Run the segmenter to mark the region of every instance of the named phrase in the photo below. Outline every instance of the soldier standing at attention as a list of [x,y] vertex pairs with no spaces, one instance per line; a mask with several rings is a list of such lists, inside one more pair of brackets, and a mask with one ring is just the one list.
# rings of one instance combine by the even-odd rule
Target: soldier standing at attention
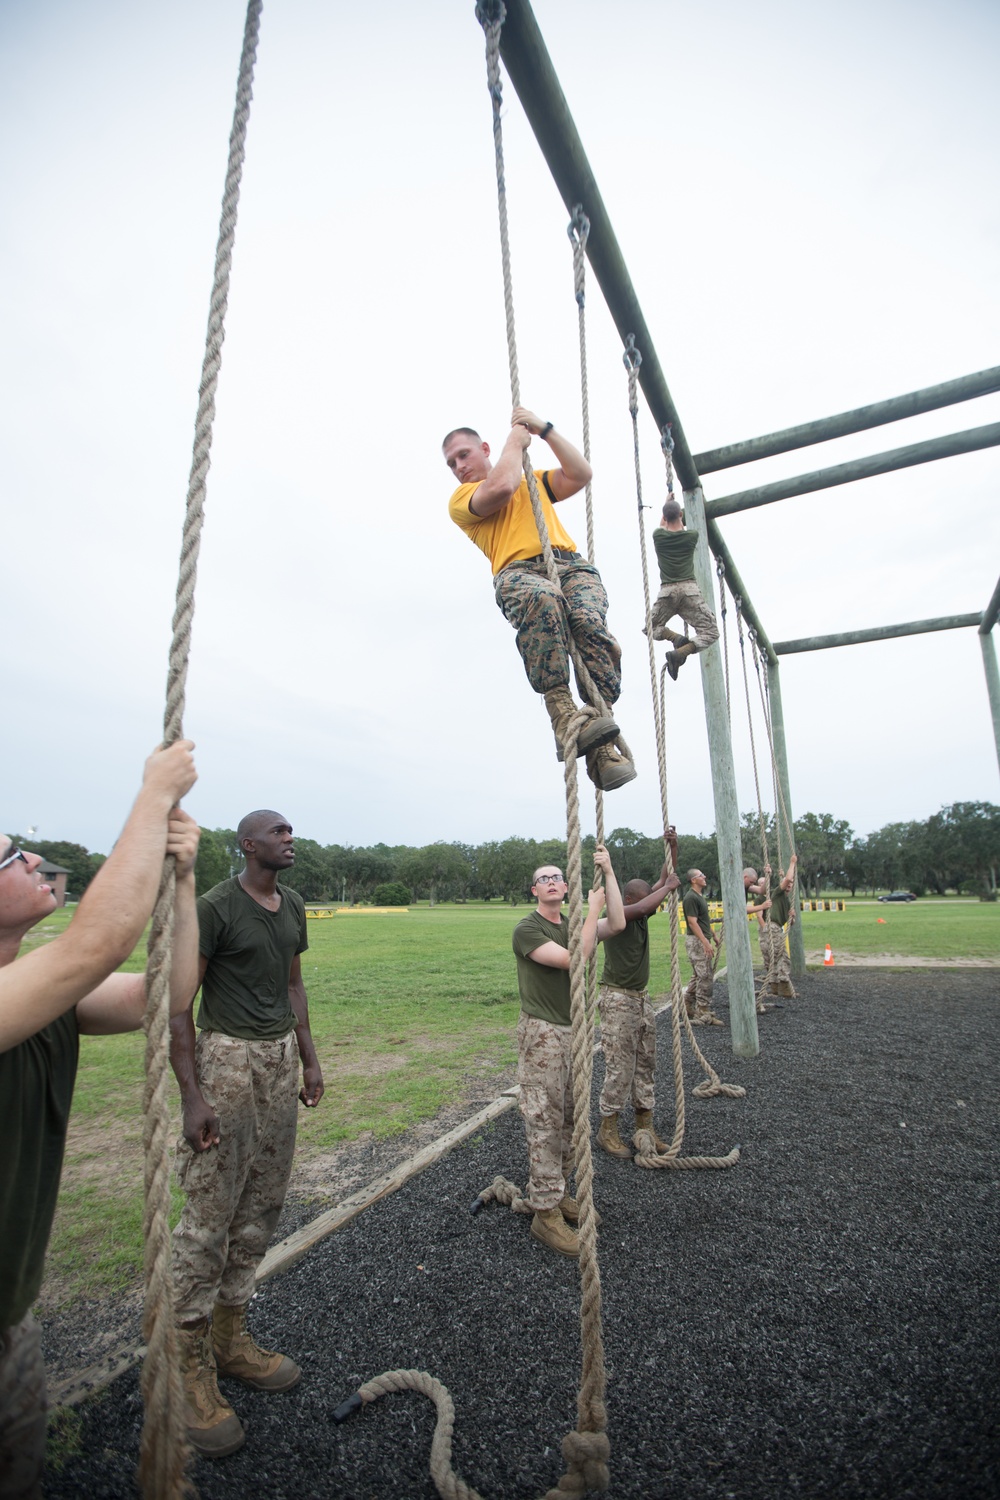
[[[568,887],[559,868],[544,865],[533,873],[531,890],[538,907],[513,930],[512,945],[516,958],[521,1010],[517,1031],[520,1110],[524,1121],[529,1161],[528,1201],[535,1211],[530,1233],[548,1247],[571,1257],[580,1254],[576,1232],[570,1227],[579,1217],[576,1200],[567,1194],[567,1179],[573,1169],[572,1141],[574,1121],[569,935],[568,919],[560,912]],[[595,867],[604,874],[605,888],[590,892],[582,936],[583,956],[589,961],[596,948],[598,921],[606,900],[608,933],[622,932],[625,924],[621,898],[607,849],[599,845],[594,854]]]
[[198,899],[201,1001],[197,1044],[190,1009],[172,1023],[171,1060],[181,1091],[184,1133],[178,1144],[178,1177],[186,1198],[173,1243],[175,1301],[189,1440],[199,1455],[220,1459],[244,1444],[242,1423],[218,1390],[218,1372],[264,1391],[283,1392],[299,1382],[301,1370],[288,1356],[259,1348],[246,1327],[246,1310],[255,1289],[255,1273],[269,1243],[285,1197],[295,1145],[298,1100],[310,1108],[318,1104],[325,1088],[310,1031],[300,955],[308,947],[304,903],[298,893],[278,883],[278,874],[295,863],[291,826],[281,814],[260,810],[244,816],[237,831],[246,868]]

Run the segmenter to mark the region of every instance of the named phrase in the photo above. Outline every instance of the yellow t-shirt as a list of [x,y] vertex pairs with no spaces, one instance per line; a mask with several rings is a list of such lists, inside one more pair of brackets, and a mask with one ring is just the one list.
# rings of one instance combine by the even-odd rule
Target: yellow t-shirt
[[[466,483],[456,489],[449,502],[449,516],[490,560],[494,576],[512,562],[538,556],[543,550],[532,509],[526,478],[522,478],[521,484],[505,507],[489,517],[479,517],[470,510],[470,503],[479,483]],[[559,521],[544,486],[543,475],[551,471],[535,471],[541,504],[552,546],[575,552],[576,545]]]

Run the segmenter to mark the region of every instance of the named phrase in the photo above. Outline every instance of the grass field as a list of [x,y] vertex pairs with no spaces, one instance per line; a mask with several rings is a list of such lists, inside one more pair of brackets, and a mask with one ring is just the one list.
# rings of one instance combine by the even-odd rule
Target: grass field
[[[400,1132],[462,1098],[471,1077],[499,1075],[515,1061],[514,1030],[519,1006],[509,933],[530,908],[473,904],[414,907],[407,915],[352,914],[309,923],[310,949],[302,956],[312,1027],[328,1091],[318,1110],[300,1113],[299,1160],[313,1158],[369,1131],[377,1140]],[[59,1208],[52,1238],[45,1300],[59,1302],[130,1285],[141,1270],[141,1100],[144,1038],[140,1035],[83,1039]],[[802,913],[807,953],[830,943],[836,956],[889,954],[950,960],[968,958],[1000,960],[1000,906],[950,899],[901,905],[856,901],[842,913]],[[669,992],[669,925],[665,917],[653,921],[651,993]],[[31,944],[48,941],[66,926],[70,913],[58,912],[29,938]],[[144,945],[125,967],[134,970],[144,967]],[[682,979],[690,973],[682,951]]]

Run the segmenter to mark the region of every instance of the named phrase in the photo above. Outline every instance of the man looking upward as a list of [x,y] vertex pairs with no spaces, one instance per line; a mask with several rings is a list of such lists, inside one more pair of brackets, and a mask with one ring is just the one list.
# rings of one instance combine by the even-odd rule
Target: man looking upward
[[693,1024],[723,1025],[712,1007],[713,987],[713,965],[720,943],[719,935],[713,931],[708,904],[703,895],[708,879],[700,869],[693,869],[688,872],[689,889],[683,900],[683,908],[687,930],[685,948],[693,973],[684,996],[687,1012]]
[[[579,1221],[576,1200],[567,1194],[567,1179],[574,1167],[572,1148],[574,1120],[569,934],[569,920],[560,912],[568,887],[559,868],[549,865],[535,870],[530,888],[538,906],[514,930],[512,944],[516,958],[521,1010],[517,1031],[519,1104],[524,1121],[529,1161],[528,1201],[535,1211],[530,1233],[548,1247],[571,1257],[580,1253],[576,1233],[569,1226]],[[599,845],[594,852],[594,866],[604,874],[605,888],[590,892],[581,945],[586,961],[593,957],[601,911],[607,902],[608,933],[620,932],[624,926],[622,902],[607,849]]]
[[[488,445],[473,428],[456,428],[445,437],[442,447],[446,463],[459,483],[448,504],[451,518],[491,561],[497,605],[517,632],[517,644],[532,688],[544,697],[556,739],[558,760],[562,760],[569,720],[579,711],[570,691],[570,636],[609,710],[619,698],[621,649],[606,623],[608,601],[598,570],[581,556],[556,515],[554,505],[581,491],[593,475],[589,463],[566,438],[521,405],[512,412],[511,429],[495,465]],[[617,724],[587,703],[591,716],[578,735],[577,754],[585,755],[589,777],[602,791],[614,790],[635,778],[634,766],[611,747],[619,732]],[[524,454],[536,434],[550,446],[559,466],[534,471],[559,578],[558,588],[548,579],[524,470]]]

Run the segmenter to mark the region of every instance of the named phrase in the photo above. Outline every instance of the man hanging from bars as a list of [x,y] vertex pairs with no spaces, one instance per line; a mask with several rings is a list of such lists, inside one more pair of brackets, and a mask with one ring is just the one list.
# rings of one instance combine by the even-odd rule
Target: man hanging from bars
[[[491,562],[497,604],[517,632],[517,643],[531,687],[544,698],[553,727],[560,762],[570,720],[579,710],[570,691],[570,637],[609,710],[619,698],[621,648],[606,624],[608,601],[598,570],[581,555],[555,513],[555,505],[584,489],[593,470],[580,452],[553,427],[521,405],[513,410],[511,430],[494,465],[489,444],[473,429],[460,426],[446,436],[442,445],[445,461],[459,483],[449,502],[450,517]],[[578,737],[577,753],[586,757],[588,776],[603,791],[614,790],[635,778],[634,766],[613,745],[619,734],[617,723],[584,700],[590,714]],[[534,435],[542,437],[550,447],[559,466],[534,471],[559,578],[559,588],[548,579],[522,459]]]
[[[672,679],[677,680],[679,669],[689,655],[705,650],[720,638],[716,616],[708,606],[695,580],[694,560],[699,533],[686,530],[681,506],[670,498],[664,505],[661,526],[653,531],[653,541],[660,568],[661,586],[651,611],[653,639],[669,640],[674,647],[666,656],[667,670]],[[675,614],[695,628],[693,640],[670,629],[667,623]]]

